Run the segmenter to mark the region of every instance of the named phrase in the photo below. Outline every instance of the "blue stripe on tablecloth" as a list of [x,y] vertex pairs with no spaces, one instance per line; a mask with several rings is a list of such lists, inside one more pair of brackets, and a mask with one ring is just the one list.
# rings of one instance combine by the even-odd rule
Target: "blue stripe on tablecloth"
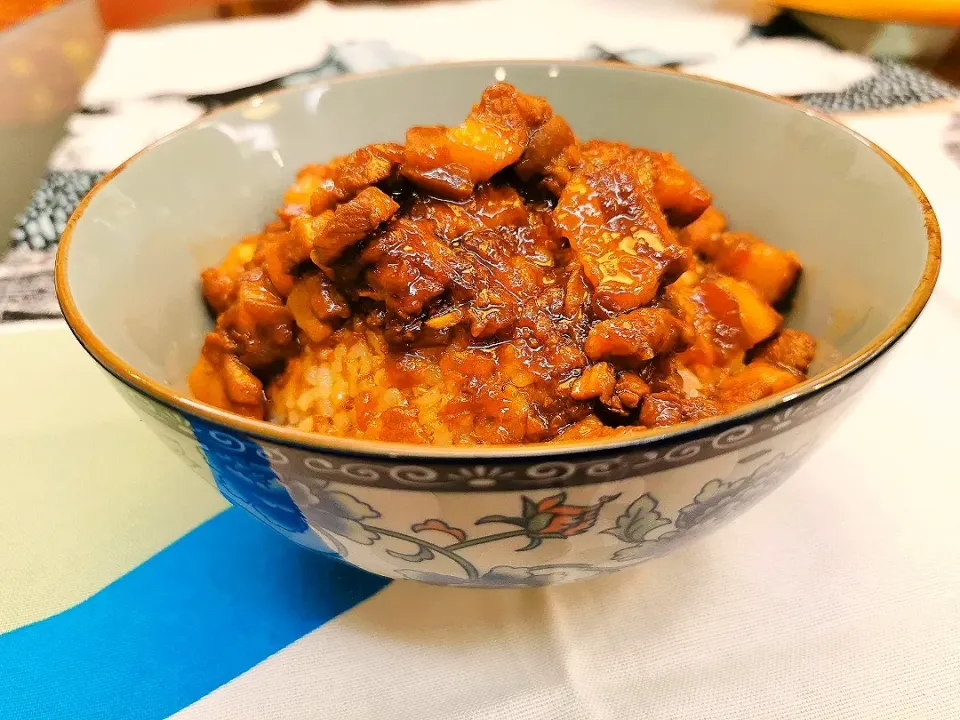
[[54,617],[0,636],[0,716],[6,720],[115,718],[148,719],[167,717],[217,688],[295,640],[379,591],[388,581],[297,546],[238,509],[230,509],[208,521],[80,605]]

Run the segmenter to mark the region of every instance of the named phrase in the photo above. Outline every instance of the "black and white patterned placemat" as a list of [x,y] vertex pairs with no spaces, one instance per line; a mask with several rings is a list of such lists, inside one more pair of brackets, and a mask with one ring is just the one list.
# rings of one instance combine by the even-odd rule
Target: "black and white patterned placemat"
[[839,93],[816,93],[800,96],[798,100],[816,109],[829,113],[872,111],[906,107],[960,97],[958,89],[926,72],[901,62],[892,60],[878,60],[877,65],[878,70],[875,75]]
[[[80,200],[104,173],[93,170],[78,170],[67,172],[50,172],[35,193],[30,203],[10,231],[11,249],[0,263],[0,323],[36,319],[59,317],[53,286],[53,268],[56,246],[67,219]],[[960,96],[959,90],[923,71],[900,62],[879,61],[875,75],[840,93],[821,93],[802,96],[797,99],[810,106],[830,113],[877,110],[915,105]],[[334,48],[320,64],[288,77],[219,95],[187,99],[207,110],[275,88],[299,84],[343,73],[410,64],[412,58],[395,53],[381,42],[346,48]],[[622,57],[594,46],[590,55],[617,61]]]

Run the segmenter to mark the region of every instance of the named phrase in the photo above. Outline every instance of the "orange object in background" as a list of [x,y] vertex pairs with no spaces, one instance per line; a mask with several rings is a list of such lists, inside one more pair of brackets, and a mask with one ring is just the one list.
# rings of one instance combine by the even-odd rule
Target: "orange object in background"
[[51,9],[61,4],[65,0],[0,0],[0,30],[6,29],[32,16]]
[[960,0],[772,0],[772,4],[781,8],[887,23],[905,23],[921,25],[960,25]]
[[108,29],[123,29],[149,26],[172,21],[197,20],[281,13],[292,11],[302,4],[305,0],[97,0],[104,26]]
[[[148,26],[174,21],[209,19],[290,12],[303,4],[306,0],[94,0],[99,7],[103,24],[106,29],[124,29]],[[4,30],[29,18],[67,3],[72,0],[0,0],[0,30]]]

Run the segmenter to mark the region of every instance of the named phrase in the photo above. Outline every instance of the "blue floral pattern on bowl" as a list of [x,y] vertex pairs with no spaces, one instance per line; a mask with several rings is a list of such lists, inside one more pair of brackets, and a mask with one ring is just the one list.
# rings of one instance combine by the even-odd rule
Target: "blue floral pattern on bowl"
[[278,482],[276,474],[262,450],[253,442],[246,442],[237,435],[195,418],[190,421],[194,434],[204,453],[218,488],[225,498],[235,505],[245,509],[261,521],[285,534],[299,534],[308,531],[306,519],[285,488]]

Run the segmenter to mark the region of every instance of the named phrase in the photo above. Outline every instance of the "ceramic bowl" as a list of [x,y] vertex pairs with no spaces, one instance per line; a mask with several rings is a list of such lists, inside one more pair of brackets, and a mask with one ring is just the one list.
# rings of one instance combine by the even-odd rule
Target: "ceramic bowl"
[[[62,309],[75,335],[159,438],[230,500],[294,541],[384,576],[466,586],[529,586],[571,581],[615,571],[666,553],[737,514],[781,484],[826,436],[888,352],[914,322],[932,291],[939,265],[939,230],[926,198],[905,171],[884,152],[849,131],[796,105],[714,82],[671,73],[595,64],[520,62],[421,67],[279,91],[218,111],[142,152],[101,182],[78,208],[61,243],[56,278]],[[728,416],[624,441],[557,446],[439,448],[324,438],[237,417],[191,399],[184,381],[212,322],[199,294],[199,271],[220,259],[229,245],[268,220],[297,169],[373,142],[401,140],[410,125],[460,122],[486,85],[504,77],[523,91],[545,96],[582,138],[602,138],[673,151],[712,191],[733,225],[797,251],[806,268],[788,322],[817,336],[822,345],[810,381]]]

